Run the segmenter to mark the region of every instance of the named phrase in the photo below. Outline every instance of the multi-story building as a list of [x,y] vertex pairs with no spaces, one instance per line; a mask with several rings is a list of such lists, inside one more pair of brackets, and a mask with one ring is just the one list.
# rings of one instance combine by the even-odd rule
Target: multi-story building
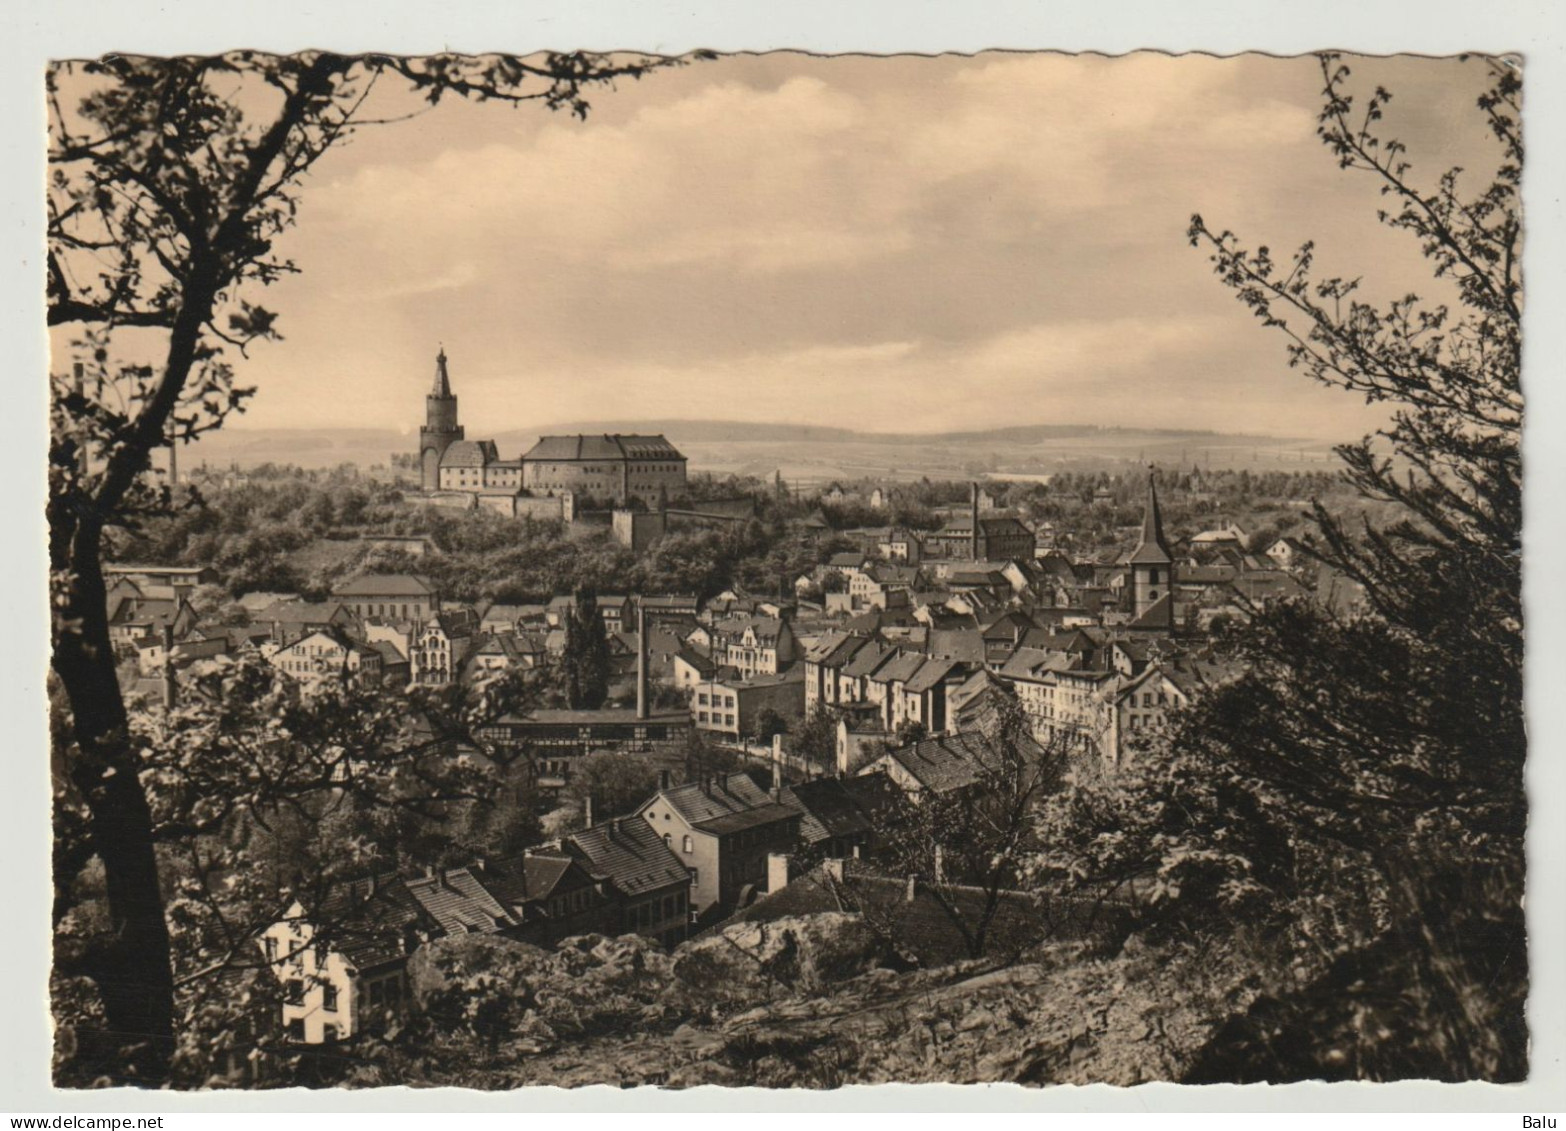
[[782,802],[780,788],[769,794],[747,774],[742,772],[658,790],[635,814],[673,850],[690,873],[692,911],[700,918],[720,917],[736,907],[745,889],[766,890],[768,853],[789,853],[800,837],[801,811]]
[[543,436],[522,458],[522,486],[535,494],[549,494],[564,491],[596,499],[611,499],[623,506],[634,500],[654,509],[664,500],[682,494],[686,486],[687,459],[662,435],[637,435],[606,434],[596,435]]
[[805,673],[797,668],[783,673],[755,675],[748,679],[711,679],[696,685],[691,703],[691,716],[696,729],[724,735],[735,740],[754,734],[758,717],[763,710],[770,708],[784,718],[798,720],[804,716],[805,688]]
[[410,575],[369,574],[360,576],[337,586],[331,594],[332,600],[340,604],[362,620],[373,618],[389,623],[423,622],[442,609],[440,600],[433,587],[426,579]]
[[347,678],[369,683],[379,683],[382,677],[382,653],[371,645],[353,640],[339,629],[318,630],[270,654],[269,661],[273,666],[296,679],[303,681],[337,678]]

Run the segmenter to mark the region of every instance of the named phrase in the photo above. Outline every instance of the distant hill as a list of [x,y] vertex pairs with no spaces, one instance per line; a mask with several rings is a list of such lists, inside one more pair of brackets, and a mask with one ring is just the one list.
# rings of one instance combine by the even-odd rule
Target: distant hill
[[[1144,462],[1258,469],[1320,467],[1331,458],[1331,445],[1315,440],[1183,430],[1132,429],[1073,425],[1031,424],[989,430],[934,433],[885,433],[812,425],[664,419],[660,420],[576,422],[549,427],[549,433],[663,433],[689,456],[693,470],[771,476],[775,471],[802,483],[837,478],[881,477],[894,479],[956,477],[979,474],[1035,476],[1065,469],[1113,469]],[[183,468],[200,465],[249,467],[268,462],[323,469],[348,462],[365,468],[388,462],[393,452],[414,452],[418,433],[391,429],[301,429],[233,428],[211,434],[179,454]],[[519,455],[533,444],[539,433],[510,430],[472,438],[494,438],[503,456]]]

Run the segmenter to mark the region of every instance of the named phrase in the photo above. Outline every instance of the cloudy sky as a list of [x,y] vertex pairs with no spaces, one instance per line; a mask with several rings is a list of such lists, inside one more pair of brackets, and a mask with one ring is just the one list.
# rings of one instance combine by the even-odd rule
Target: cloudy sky
[[[1280,251],[1313,237],[1324,273],[1364,276],[1373,295],[1431,289],[1413,241],[1376,225],[1376,186],[1363,174],[1342,173],[1313,134],[1321,80],[1315,59],[992,54],[975,57],[824,58],[782,53],[701,63],[598,94],[586,123],[538,109],[449,104],[411,122],[368,130],[316,167],[286,249],[304,271],[270,292],[286,341],[256,348],[243,376],[260,387],[245,424],[416,428],[438,345],[444,343],[469,436],[597,419],[688,418],[838,424],[874,431],[927,431],[1049,422],[1188,427],[1337,439],[1360,435],[1379,418],[1361,403],[1287,368],[1280,339],[1254,323],[1183,237],[1191,212]],[[1484,82],[1483,63],[1407,58],[1352,60],[1357,83],[1395,91],[1387,129],[1409,143],[1417,172],[1492,167],[1473,102]]]

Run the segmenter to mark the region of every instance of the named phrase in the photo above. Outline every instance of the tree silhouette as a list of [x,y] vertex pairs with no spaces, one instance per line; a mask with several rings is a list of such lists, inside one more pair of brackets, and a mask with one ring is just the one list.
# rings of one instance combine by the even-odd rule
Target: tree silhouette
[[275,240],[295,222],[304,178],[323,155],[375,120],[365,112],[377,84],[398,85],[433,104],[452,96],[588,113],[587,92],[674,61],[571,53],[535,57],[268,55],[246,51],[217,56],[166,59],[126,56],[54,64],[46,74],[49,127],[47,323],[76,332],[70,350],[81,369],[53,376],[48,513],[55,672],[64,689],[71,722],[64,756],[70,787],[84,804],[93,850],[102,862],[113,928],[93,964],[111,1038],[126,1046],[121,1068],[146,1080],[162,1074],[173,1033],[173,978],[148,800],[140,780],[140,757],[115,676],[102,573],[106,531],[168,506],[171,488],[150,472],[152,450],[217,428],[255,392],[239,383],[229,357],[278,334],[275,314],[254,302],[251,291],[298,269],[274,253]]
[[[1275,603],[1230,637],[1245,674],[1198,700],[1175,728],[1169,751],[1135,781],[1078,795],[1086,869],[1109,881],[1140,871],[1156,876],[1173,903],[1204,902],[1210,923],[1265,904],[1308,961],[1328,964],[1319,984],[1251,1030],[1229,1032],[1207,1071],[1270,1079],[1347,1075],[1517,1079],[1526,1074],[1526,1033],[1521,1020],[1528,978],[1522,919],[1525,737],[1522,708],[1519,185],[1523,152],[1517,115],[1520,81],[1512,65],[1487,59],[1491,83],[1476,105],[1499,149],[1494,175],[1469,196],[1456,169],[1421,187],[1401,142],[1377,133],[1391,95],[1379,86],[1361,102],[1339,57],[1325,54],[1319,136],[1345,171],[1369,174],[1386,200],[1379,219],[1417,239],[1435,277],[1456,291],[1456,309],[1408,295],[1381,307],[1360,299],[1358,278],[1317,278],[1311,243],[1285,263],[1194,216],[1189,240],[1209,252],[1216,274],[1261,321],[1288,338],[1289,360],[1321,382],[1394,407],[1390,423],[1375,435],[1338,449],[1348,484],[1398,518],[1353,529],[1324,505],[1316,504],[1313,555],[1363,588],[1366,610],[1347,615],[1305,600]],[[1343,1032],[1358,1033],[1352,1059],[1333,1043]]]

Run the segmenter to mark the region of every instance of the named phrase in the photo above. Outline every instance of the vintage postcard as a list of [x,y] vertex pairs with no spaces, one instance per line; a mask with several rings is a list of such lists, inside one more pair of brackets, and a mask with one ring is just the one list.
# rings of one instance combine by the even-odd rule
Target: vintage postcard
[[921,56],[588,52],[517,55],[219,54],[58,58],[47,67],[48,528],[52,634],[54,1084],[60,1088],[698,1087],[833,1089],[841,1085],[1517,1081],[1529,1077],[1521,551],[1523,62],[1519,57],[1009,52]]

